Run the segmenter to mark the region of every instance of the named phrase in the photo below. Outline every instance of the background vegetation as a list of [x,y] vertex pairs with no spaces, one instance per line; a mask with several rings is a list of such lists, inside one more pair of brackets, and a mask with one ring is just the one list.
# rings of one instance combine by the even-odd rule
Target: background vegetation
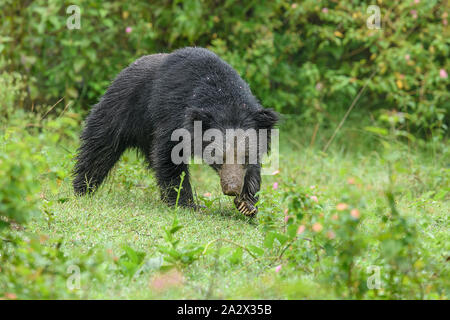
[[[448,132],[450,99],[448,75],[450,68],[449,51],[448,4],[444,1],[301,1],[149,1],[26,1],[0,0],[0,298],[270,298],[447,299],[449,295],[449,165]],[[272,107],[285,115],[281,128],[280,171],[264,178],[259,217],[250,221],[234,211],[232,201],[221,194],[217,178],[208,168],[193,166],[197,198],[208,207],[201,212],[170,209],[160,203],[155,181],[132,152],[125,154],[107,184],[93,197],[75,198],[71,189],[71,172],[83,118],[118,72],[139,56],[193,45],[206,47],[217,53],[238,70],[265,107]],[[66,8],[73,3],[81,7],[81,30],[68,30]],[[381,29],[369,29],[366,24],[368,4],[378,4],[381,9]],[[354,108],[339,131],[333,134],[350,106]]]

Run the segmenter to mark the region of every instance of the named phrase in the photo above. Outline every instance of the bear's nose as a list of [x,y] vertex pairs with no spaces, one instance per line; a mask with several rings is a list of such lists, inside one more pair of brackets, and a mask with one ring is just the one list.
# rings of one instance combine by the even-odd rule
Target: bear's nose
[[235,196],[239,195],[239,189],[237,184],[229,183],[225,184],[224,184],[222,189],[224,194],[230,196]]

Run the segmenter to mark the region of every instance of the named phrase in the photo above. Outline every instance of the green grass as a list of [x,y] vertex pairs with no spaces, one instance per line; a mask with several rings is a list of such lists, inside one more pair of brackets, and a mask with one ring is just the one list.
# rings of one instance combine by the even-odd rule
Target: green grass
[[[448,152],[445,145],[438,151],[411,148],[405,144],[391,141],[392,151],[386,151],[380,142],[361,130],[343,129],[326,155],[319,150],[329,136],[329,131],[319,132],[313,146],[310,146],[311,130],[289,128],[281,132],[280,175],[263,177],[262,196],[265,202],[257,219],[248,219],[235,210],[232,199],[221,194],[218,178],[210,168],[203,166],[191,166],[192,182],[197,196],[209,192],[216,201],[210,207],[197,212],[181,209],[176,212],[180,224],[184,226],[176,235],[182,245],[194,243],[204,245],[216,239],[226,239],[245,247],[252,245],[262,248],[267,226],[264,222],[269,214],[274,221],[275,229],[282,231],[284,227],[284,210],[287,206],[282,197],[287,183],[294,183],[316,195],[324,212],[331,212],[340,201],[351,177],[355,182],[355,189],[365,204],[361,211],[364,218],[358,228],[362,234],[371,235],[378,231],[382,216],[390,210],[385,196],[388,189],[394,187],[397,207],[401,214],[412,219],[418,230],[418,239],[426,250],[423,254],[424,261],[434,261],[440,269],[440,274],[435,275],[442,286],[431,295],[427,295],[427,282],[421,283],[421,298],[448,298],[449,281],[448,260],[450,254],[449,235]],[[123,157],[108,180],[94,196],[74,197],[68,177],[64,179],[56,193],[44,187],[42,197],[48,201],[47,208],[50,216],[37,216],[25,227],[28,231],[63,240],[62,251],[69,257],[92,249],[107,252],[105,262],[108,266],[102,282],[83,283],[75,295],[81,298],[158,298],[193,299],[216,298],[220,299],[239,298],[344,298],[349,296],[330,289],[332,283],[324,283],[322,276],[299,255],[296,268],[284,267],[293,261],[275,260],[267,252],[256,260],[244,251],[242,261],[235,264],[230,262],[224,248],[238,248],[229,242],[212,242],[210,252],[179,271],[183,280],[179,285],[171,286],[160,273],[148,263],[131,279],[118,272],[114,262],[124,253],[124,244],[146,254],[145,261],[160,256],[157,245],[165,245],[164,228],[171,225],[176,211],[161,203],[153,174],[147,170],[143,161],[130,151]],[[375,245],[360,262],[373,259],[378,255]],[[58,164],[68,173],[74,162],[67,160]],[[58,147],[54,151],[55,164],[59,155],[63,158],[66,151]],[[162,279],[163,289],[155,288],[154,279]],[[273,271],[278,264],[284,266],[279,273]],[[407,293],[400,297],[416,297],[415,293]],[[277,190],[271,189],[274,182],[280,183]],[[297,245],[307,248],[309,244],[305,241]],[[74,149],[73,145],[65,145],[64,149]]]

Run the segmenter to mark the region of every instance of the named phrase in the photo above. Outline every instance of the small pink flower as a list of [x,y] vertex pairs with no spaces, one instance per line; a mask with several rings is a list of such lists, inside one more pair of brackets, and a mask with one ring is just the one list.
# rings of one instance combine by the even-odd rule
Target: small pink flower
[[440,69],[440,70],[439,74],[441,78],[448,78],[448,75],[445,69]]
[[284,222],[287,223],[290,217],[287,215],[284,217]]
[[328,8],[324,7],[322,10],[323,13],[328,13],[329,9],[328,11]]
[[410,13],[414,19],[417,19],[418,17],[417,10],[414,10],[414,9],[410,11]]
[[283,265],[277,265],[279,266],[275,267],[275,272],[277,272],[277,273],[281,270],[282,266]]
[[330,231],[332,230],[328,231],[326,235],[329,240],[330,238],[330,240],[335,238],[336,236],[336,234],[332,231]]
[[311,200],[317,203],[318,203],[318,199],[316,195],[315,197],[314,195],[310,197]]
[[17,295],[14,293],[6,293],[5,292],[4,297],[9,300],[13,300],[17,299]]
[[318,82],[315,87],[316,90],[319,91],[323,88],[323,86],[321,82]]
[[174,270],[176,271],[169,271],[168,273],[155,275],[151,280],[149,285],[153,289],[157,291],[162,291],[170,288],[182,286],[184,281],[184,277],[183,274],[178,271]]
[[359,219],[360,215],[360,214],[359,210],[355,209],[352,209],[350,213],[351,216],[356,219]]
[[276,171],[272,172],[272,175],[276,175],[280,173],[280,171],[278,170],[274,170]]
[[420,3],[420,0],[414,0],[415,3],[418,4]]
[[337,203],[336,209],[339,211],[343,211],[347,209],[348,207],[349,206],[345,203],[339,203],[338,205]]
[[276,181],[273,185],[273,189],[275,190],[278,189],[278,184]]
[[316,222],[318,223],[314,223],[312,227],[312,230],[315,232],[320,232],[323,228],[323,227],[320,223]]
[[405,60],[408,61],[410,60],[410,55],[408,54],[405,55]]
[[306,227],[304,225],[300,225],[297,230],[297,234],[301,234],[305,231]]
[[206,194],[205,192],[203,196],[206,197],[211,197],[211,193],[207,192]]
[[448,23],[447,19],[443,19],[442,22],[442,23],[445,27]]
[[126,33],[131,33],[132,31],[132,27],[128,27],[125,29]]

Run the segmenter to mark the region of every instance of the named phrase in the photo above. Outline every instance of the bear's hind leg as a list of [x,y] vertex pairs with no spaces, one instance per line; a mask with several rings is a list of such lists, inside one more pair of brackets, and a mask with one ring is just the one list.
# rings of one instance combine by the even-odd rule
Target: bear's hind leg
[[126,150],[126,145],[119,140],[119,137],[113,138],[110,135],[98,128],[93,127],[88,123],[81,137],[82,142],[77,159],[74,172],[75,176],[73,183],[75,193],[81,195],[94,191],[99,187],[122,154]]

